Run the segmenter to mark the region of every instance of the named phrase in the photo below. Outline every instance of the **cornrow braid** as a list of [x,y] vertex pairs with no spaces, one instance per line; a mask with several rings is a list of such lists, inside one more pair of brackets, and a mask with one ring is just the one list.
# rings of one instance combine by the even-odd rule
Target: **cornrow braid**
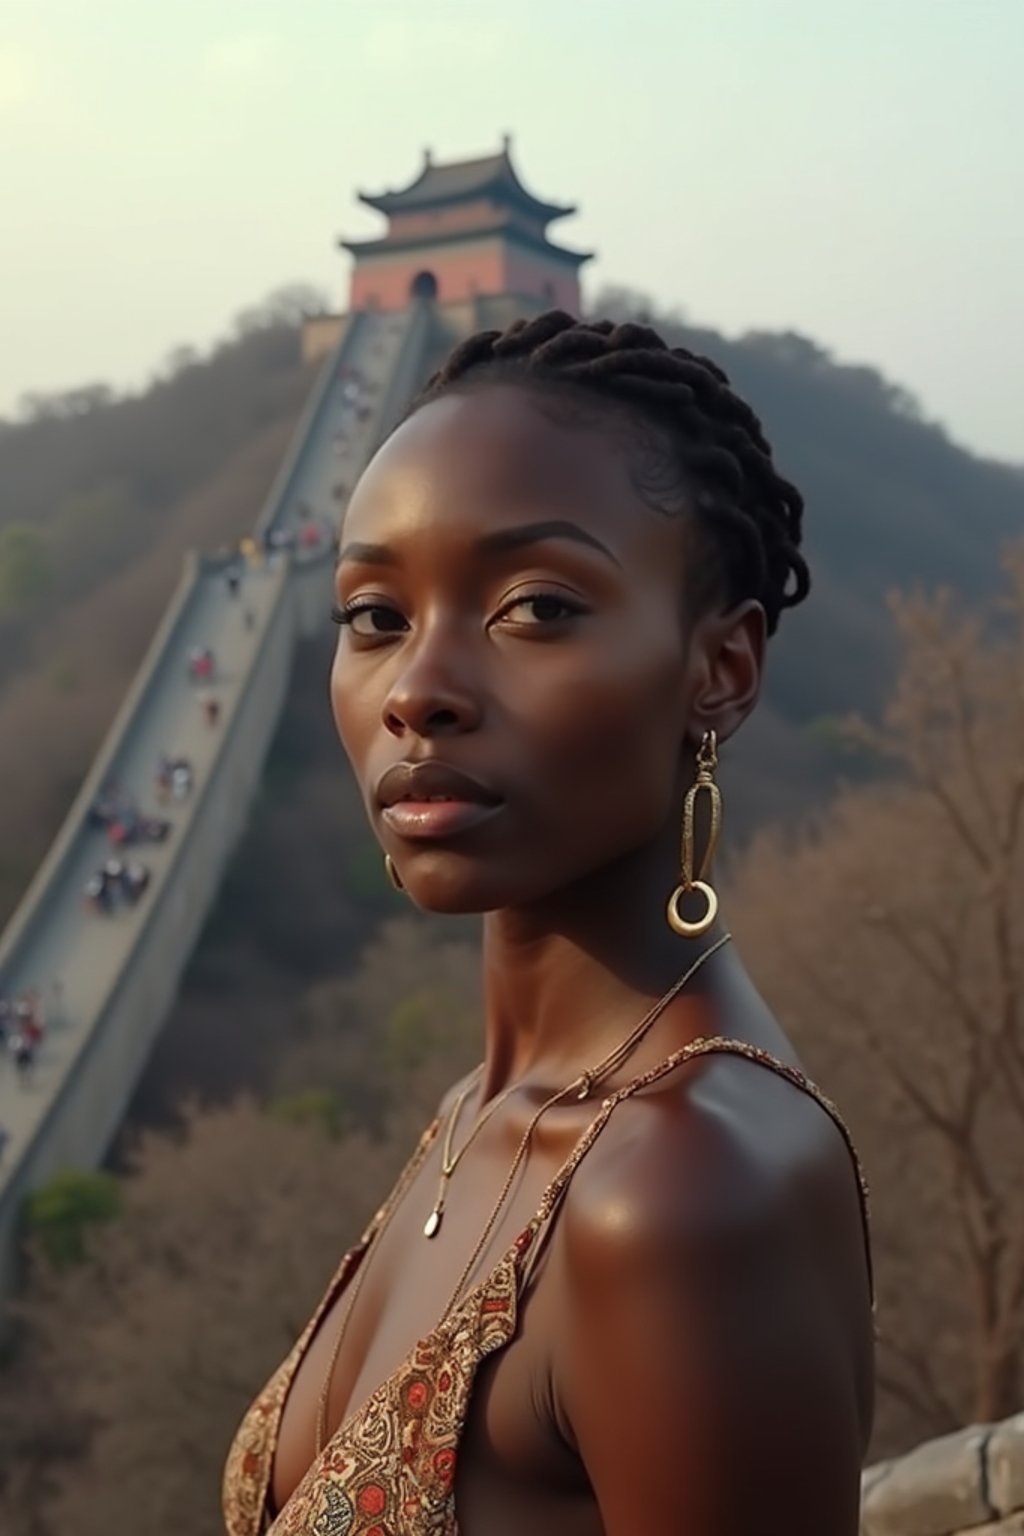
[[769,633],[775,632],[781,612],[803,601],[810,587],[809,567],[800,552],[803,500],[797,489],[774,470],[771,447],[753,410],[731,389],[727,374],[710,359],[667,344],[653,328],[640,323],[583,322],[555,309],[530,320],[518,319],[506,331],[481,330],[457,346],[412,404],[409,415],[441,395],[488,381],[518,382],[618,409],[644,431],[647,463],[637,487],[664,512],[689,499],[717,551],[720,574],[715,580],[733,603],[753,596],[764,605]]

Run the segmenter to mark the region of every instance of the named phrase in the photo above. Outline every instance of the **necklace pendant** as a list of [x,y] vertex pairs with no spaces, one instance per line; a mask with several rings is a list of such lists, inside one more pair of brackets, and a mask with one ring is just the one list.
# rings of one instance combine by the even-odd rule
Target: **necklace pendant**
[[442,1217],[442,1207],[436,1206],[429,1215],[423,1229],[424,1238],[431,1239],[436,1236],[441,1227]]

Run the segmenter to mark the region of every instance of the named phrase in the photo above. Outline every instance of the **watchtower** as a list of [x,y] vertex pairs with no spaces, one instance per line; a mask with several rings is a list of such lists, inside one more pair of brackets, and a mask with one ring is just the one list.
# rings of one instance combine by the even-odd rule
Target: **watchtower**
[[543,202],[524,187],[512,163],[510,139],[506,137],[499,153],[480,158],[436,165],[428,149],[418,177],[404,189],[376,194],[358,193],[359,201],[388,218],[387,232],[378,238],[338,242],[354,259],[349,309],[403,310],[416,298],[431,298],[443,306],[500,295],[580,313],[579,269],[591,256],[556,245],[547,238],[547,226],[576,212],[575,206]]

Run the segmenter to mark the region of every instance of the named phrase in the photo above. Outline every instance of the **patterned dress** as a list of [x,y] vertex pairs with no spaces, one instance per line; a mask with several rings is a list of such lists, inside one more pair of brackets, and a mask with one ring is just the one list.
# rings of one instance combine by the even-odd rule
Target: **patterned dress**
[[429,1126],[391,1196],[379,1210],[357,1246],[345,1255],[301,1338],[246,1413],[230,1449],[223,1481],[223,1509],[228,1536],[459,1536],[453,1497],[455,1469],[476,1372],[484,1358],[504,1347],[515,1336],[518,1308],[531,1262],[573,1174],[619,1102],[695,1057],[715,1053],[739,1054],[780,1075],[816,1100],[838,1125],[854,1161],[866,1238],[868,1229],[867,1188],[850,1135],[837,1109],[801,1072],[744,1042],[717,1037],[696,1040],[609,1096],[545,1192],[538,1211],[495,1267],[458,1302],[390,1377],[336,1431],[275,1519],[268,1504],[278,1432],[287,1394],[317,1328],[366,1255],[374,1237],[425,1156],[438,1132],[438,1121]]

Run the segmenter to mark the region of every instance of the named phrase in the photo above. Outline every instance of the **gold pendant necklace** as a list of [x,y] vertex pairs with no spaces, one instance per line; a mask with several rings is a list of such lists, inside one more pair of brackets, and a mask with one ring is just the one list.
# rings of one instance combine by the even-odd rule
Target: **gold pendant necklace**
[[478,1081],[483,1069],[482,1064],[474,1073],[470,1081],[457,1097],[450,1113],[442,1150],[438,1189],[434,1205],[423,1228],[423,1236],[428,1239],[434,1238],[440,1230],[444,1215],[447,1184],[459,1162],[480,1131],[517,1085],[513,1084],[496,1096],[481,1114],[462,1147],[453,1156],[452,1143],[455,1129],[465,1102]]
[[[592,1069],[583,1072],[544,1101],[533,1114],[518,1145],[501,1190],[442,1317],[442,1321],[451,1313],[482,1254],[504,1208],[537,1126],[545,1113],[572,1094],[581,1101],[629,1054],[666,1007],[709,959],[732,938],[727,931],[698,955],[687,970],[651,1008],[626,1038]],[[335,1369],[355,1306],[368,1273],[370,1254],[368,1250],[363,1256],[348,1291],[346,1302],[318,1398],[315,1433],[315,1455],[319,1457],[327,1443],[330,1394]],[[373,1247],[377,1245],[413,1180],[418,1164],[409,1165],[385,1204],[375,1229]],[[490,1117],[501,1101],[518,1085],[513,1084],[488,1107],[486,1118]],[[456,1102],[460,1109],[473,1085],[472,1080]],[[466,1150],[467,1142],[456,1157],[456,1163]],[[483,1116],[473,1134],[482,1126]]]

